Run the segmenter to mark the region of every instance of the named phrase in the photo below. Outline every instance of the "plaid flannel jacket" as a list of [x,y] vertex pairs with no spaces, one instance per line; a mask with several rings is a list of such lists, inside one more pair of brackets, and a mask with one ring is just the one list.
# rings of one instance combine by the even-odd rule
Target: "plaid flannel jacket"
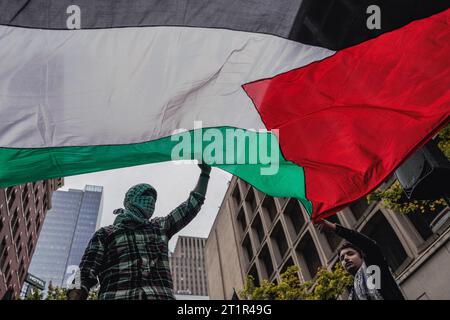
[[168,243],[169,239],[190,222],[200,210],[205,198],[202,194],[191,192],[188,199],[175,209],[168,216],[151,219],[149,224],[136,224],[131,222],[126,225],[112,225],[99,229],[94,235],[90,241],[80,264],[81,287],[87,292],[97,283],[97,276],[100,283],[99,299],[174,299],[172,278],[169,266]]

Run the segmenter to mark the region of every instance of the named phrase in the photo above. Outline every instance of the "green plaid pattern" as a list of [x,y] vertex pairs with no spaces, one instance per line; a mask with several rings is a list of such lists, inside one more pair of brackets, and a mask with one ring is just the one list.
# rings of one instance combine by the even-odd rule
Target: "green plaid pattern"
[[[200,210],[205,198],[202,194],[191,192],[188,199],[175,209],[167,217],[159,217],[142,223],[132,218],[116,219],[115,224],[100,229],[96,232],[88,245],[80,264],[81,284],[83,289],[87,291],[97,283],[97,276],[100,283],[99,299],[174,299],[172,279],[169,266],[168,245],[170,238],[190,222]],[[125,204],[126,209],[119,214],[118,218],[124,214],[131,208],[135,214],[135,209]],[[139,195],[127,193],[126,200]]]

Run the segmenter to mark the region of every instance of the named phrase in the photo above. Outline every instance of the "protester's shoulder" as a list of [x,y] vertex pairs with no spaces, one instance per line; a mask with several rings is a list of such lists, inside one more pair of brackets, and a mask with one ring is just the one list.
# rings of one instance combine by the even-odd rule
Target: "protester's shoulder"
[[95,232],[94,237],[96,236],[102,239],[105,238],[106,238],[114,234],[121,229],[120,228],[120,227],[116,225],[109,225],[99,229]]
[[159,228],[163,226],[167,219],[167,217],[156,217],[150,220],[150,225],[151,227],[155,227]]

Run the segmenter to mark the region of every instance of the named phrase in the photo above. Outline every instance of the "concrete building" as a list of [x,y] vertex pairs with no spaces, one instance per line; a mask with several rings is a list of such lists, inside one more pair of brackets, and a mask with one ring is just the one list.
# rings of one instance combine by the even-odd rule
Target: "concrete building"
[[[309,221],[309,217],[296,199],[276,198],[265,195],[241,180],[233,177],[206,243],[205,252],[209,295],[211,299],[231,299],[235,287],[237,291],[243,288],[245,276],[251,275],[255,277],[257,283],[264,278],[276,283],[280,280],[280,275],[291,265],[298,265],[301,269],[299,273],[300,278],[305,281],[312,279],[315,275],[318,267],[325,266],[329,268],[337,262],[336,249],[342,240],[338,236],[319,233]],[[368,204],[363,198],[348,208],[329,218],[329,220],[364,233],[378,242],[405,295],[409,299],[450,299],[450,276],[447,271],[450,261],[450,209],[446,206],[437,214],[420,214],[404,215],[395,213],[383,207],[381,203]]]
[[67,281],[76,271],[89,241],[96,230],[99,226],[102,208],[103,188],[99,186],[91,186],[87,185],[83,190],[70,189],[67,191],[58,191],[53,194],[53,208],[48,212],[37,246],[36,251],[31,263],[29,270],[32,274],[44,280],[48,286],[51,282],[53,286],[66,286]]
[[195,298],[196,299],[205,299],[208,295],[206,274],[204,256],[205,238],[180,236],[177,241],[174,252],[170,257],[169,261],[173,279],[174,289],[174,293],[177,299],[184,300]]
[[39,237],[43,222],[48,210],[52,207],[52,193],[64,184],[63,179],[54,179],[24,184],[4,189],[0,189],[0,297],[2,297],[8,288],[12,287],[14,291],[14,295],[18,296],[26,276]]

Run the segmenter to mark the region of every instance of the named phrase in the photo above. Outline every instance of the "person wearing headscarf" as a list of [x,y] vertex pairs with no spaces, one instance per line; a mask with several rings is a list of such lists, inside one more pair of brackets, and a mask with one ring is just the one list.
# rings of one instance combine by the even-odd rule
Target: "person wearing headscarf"
[[100,286],[98,297],[103,300],[125,299],[130,300],[174,300],[172,277],[169,266],[169,256],[168,243],[172,236],[178,232],[184,227],[196,216],[204,203],[211,167],[200,163],[201,173],[195,189],[190,193],[188,199],[164,217],[152,218],[157,198],[157,191],[150,184],[139,184],[132,187],[127,191],[123,202],[124,208],[117,209],[113,212],[117,217],[112,225],[99,229],[93,236],[86,249],[79,267],[79,273],[75,278],[74,289],[68,290],[68,300],[87,299],[90,289],[99,282]]

